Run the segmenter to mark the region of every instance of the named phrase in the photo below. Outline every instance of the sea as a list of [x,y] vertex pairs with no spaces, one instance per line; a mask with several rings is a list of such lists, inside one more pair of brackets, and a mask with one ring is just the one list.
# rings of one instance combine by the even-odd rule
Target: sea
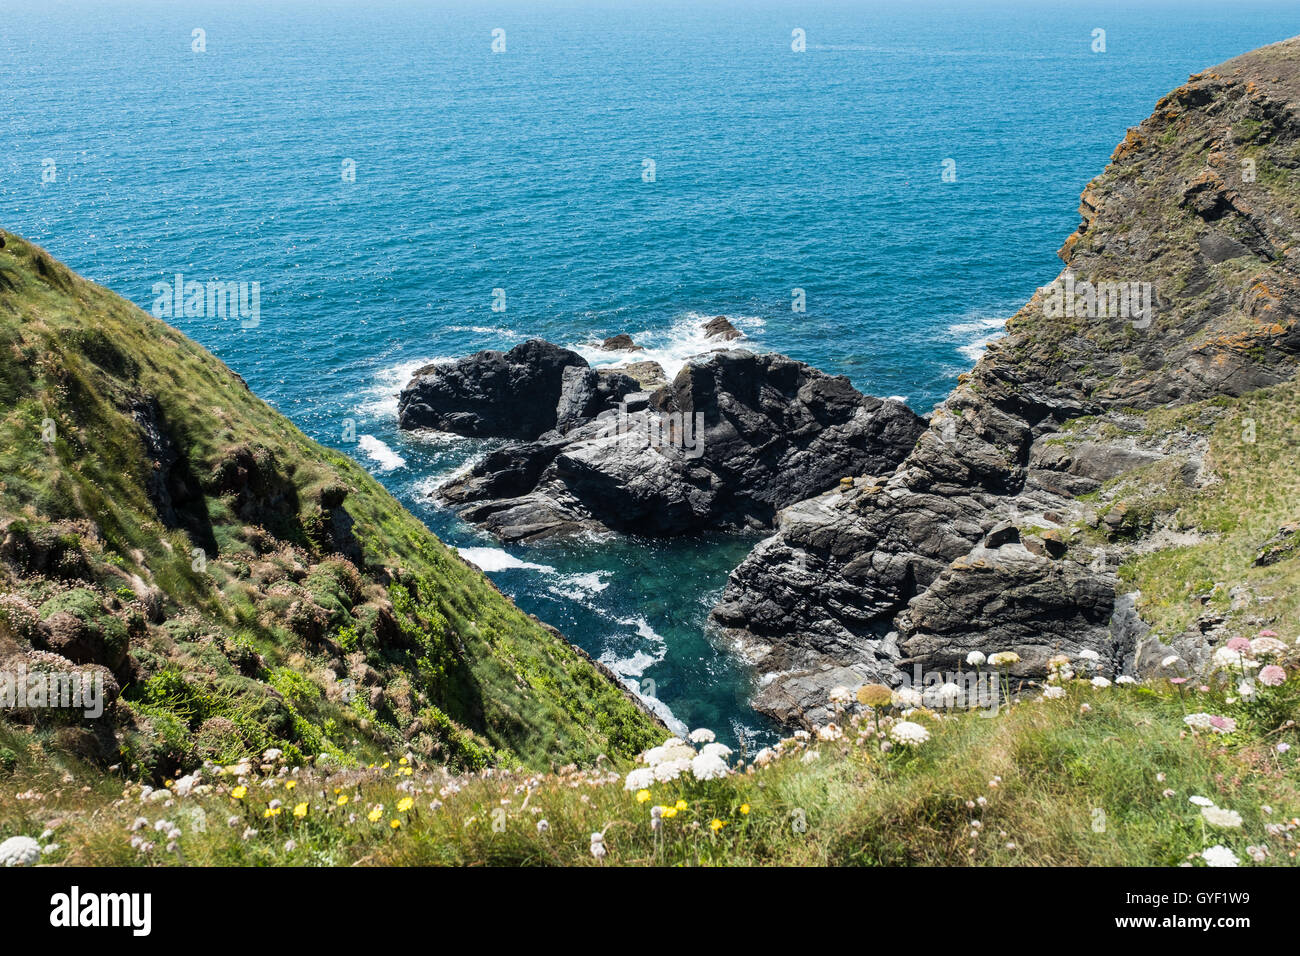
[[730,532],[662,542],[611,537],[507,548],[432,503],[433,489],[493,444],[442,434],[402,434],[396,427],[397,393],[417,367],[540,337],[577,349],[597,365],[612,359],[592,346],[603,337],[627,331],[671,372],[705,347],[699,324],[716,314],[731,317],[754,349],[779,351],[928,414],[1030,294],[1060,271],[1056,251],[1078,223],[1078,193],[1161,96],[1201,69],[1300,32],[1300,5],[1292,2],[1170,0],[860,0],[551,0],[547,2],[8,0],[0,17],[0,226],[41,244],[75,269],[150,311],[174,277],[244,283],[258,291],[256,321],[229,316],[170,316],[314,439],[352,455],[442,538],[485,571],[512,598],[610,666],[678,728],[709,727],[729,742],[760,746],[777,730],[749,707],[757,677],[706,620],[730,573],[761,536]]

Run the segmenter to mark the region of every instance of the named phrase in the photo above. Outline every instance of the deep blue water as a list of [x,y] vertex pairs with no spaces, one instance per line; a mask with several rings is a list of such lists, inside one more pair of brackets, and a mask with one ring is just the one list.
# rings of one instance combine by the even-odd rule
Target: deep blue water
[[[755,346],[784,352],[927,413],[1005,317],[1060,269],[1054,252],[1077,223],[1078,192],[1161,95],[1201,68],[1300,31],[1300,8],[1291,2],[706,2],[417,3],[413,2],[22,2],[0,12],[0,225],[40,243],[75,268],[149,310],[153,283],[173,277],[260,282],[261,325],[198,317],[171,320],[242,374],[251,387],[316,439],[354,454],[443,538],[476,554],[507,593],[636,681],[649,679],[677,717],[731,737],[770,730],[747,709],[750,676],[704,632],[706,611],[752,540],[740,536],[672,543],[584,543],[506,553],[424,501],[425,491],[478,450],[474,442],[416,440],[396,432],[394,394],[415,365],[540,336],[571,345],[624,330],[680,361],[700,316],[738,316]],[[791,312],[793,288],[806,290],[807,313]],[[356,420],[360,443],[343,441],[345,419]],[[807,51],[791,51],[793,29],[806,31]],[[491,52],[493,29],[505,29],[506,51]],[[206,52],[191,51],[193,29],[206,31]],[[1106,52],[1092,52],[1094,28],[1106,30]],[[492,311],[493,289],[505,289],[506,311]],[[343,181],[343,161],[355,162],[356,182]],[[54,161],[55,181],[42,182],[43,161]],[[655,162],[655,182],[643,182],[644,160]]]

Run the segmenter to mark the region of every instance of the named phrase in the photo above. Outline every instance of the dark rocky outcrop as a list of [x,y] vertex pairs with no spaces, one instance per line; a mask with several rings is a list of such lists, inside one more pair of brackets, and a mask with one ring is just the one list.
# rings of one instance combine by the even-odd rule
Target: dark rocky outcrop
[[[1126,135],[1108,169],[1081,194],[1082,223],[1059,252],[1066,266],[1059,283],[1149,283],[1151,312],[1110,314],[1104,309],[1061,311],[1052,306],[1057,287],[1042,289],[1008,322],[1006,332],[936,412],[913,452],[894,475],[796,504],[782,512],[776,534],[760,544],[734,573],[713,615],[768,676],[754,705],[780,719],[807,723],[825,718],[826,691],[838,684],[900,680],[900,668],[949,669],[970,650],[1018,652],[1017,676],[1040,677],[1050,654],[1091,649],[1101,656],[1108,677],[1160,659],[1115,572],[1128,553],[1178,542],[1178,529],[1160,527],[1159,516],[1115,499],[1114,480],[1121,475],[1156,473],[1171,489],[1203,482],[1204,433],[1165,433],[1147,423],[1148,412],[1221,396],[1236,396],[1293,378],[1300,363],[1300,246],[1300,204],[1260,169],[1291,177],[1300,165],[1300,39],[1262,49],[1195,77],[1159,102],[1153,116]],[[1197,631],[1179,645],[1188,662],[1204,655],[1206,636]],[[1263,543],[1264,561],[1279,543]]]
[[744,337],[744,333],[738,329],[724,316],[717,316],[704,324],[703,328],[706,338],[724,341],[733,341]]
[[558,403],[568,368],[588,369],[588,362],[576,353],[540,340],[529,340],[504,353],[489,349],[454,363],[427,366],[419,370],[399,396],[399,426],[405,429],[428,428],[472,436],[531,439],[555,426]]
[[844,378],[829,376],[784,356],[723,350],[690,362],[673,382],[647,394],[635,379],[616,371],[571,367],[564,369],[553,428],[494,451],[440,490],[440,497],[467,518],[507,540],[529,540],[586,529],[606,529],[664,536],[705,528],[770,526],[779,508],[833,486],[847,475],[888,474],[911,448],[925,423],[902,404],[861,395]]
[[622,333],[603,340],[601,348],[608,351],[644,351],[643,347],[635,343],[631,336],[625,333]]

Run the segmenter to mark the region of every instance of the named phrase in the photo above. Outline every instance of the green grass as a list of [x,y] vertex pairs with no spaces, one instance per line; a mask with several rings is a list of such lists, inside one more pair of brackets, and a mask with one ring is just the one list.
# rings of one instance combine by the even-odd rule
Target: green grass
[[1287,522],[1300,520],[1300,472],[1295,451],[1300,445],[1300,420],[1294,411],[1300,398],[1300,384],[1292,381],[1246,395],[1152,413],[1148,421],[1155,432],[1194,427],[1209,411],[1218,418],[1210,429],[1206,469],[1214,478],[1199,490],[1175,489],[1175,481],[1145,481],[1146,494],[1161,501],[1175,527],[1202,532],[1207,538],[1202,543],[1135,556],[1120,568],[1121,579],[1142,592],[1141,614],[1159,636],[1173,636],[1191,624],[1204,609],[1195,598],[1220,583],[1216,607],[1227,615],[1230,629],[1247,616],[1262,613],[1258,603],[1232,610],[1226,593],[1231,586],[1245,586],[1270,599],[1265,610],[1270,619],[1289,626],[1300,619],[1300,562],[1293,557],[1268,566],[1256,567],[1254,561],[1262,546]]
[[[133,626],[114,747],[103,760],[154,780],[186,770],[213,755],[278,746],[361,761],[410,739],[425,756],[476,767],[495,762],[544,769],[553,763],[637,752],[658,728],[578,651],[514,607],[483,576],[448,549],[349,457],[318,445],[249,391],[240,379],[204,349],[111,292],[79,278],[33,245],[9,234],[0,258],[0,525],[13,544],[0,566],[0,588],[49,616],[64,606],[119,642]],[[131,410],[152,401],[181,457],[175,469],[190,495],[173,495],[181,520],[165,525],[148,492],[153,461]],[[336,497],[345,491],[343,507],[352,523],[356,564],[339,553],[351,545],[332,536],[326,502]],[[374,707],[339,700],[339,679],[361,672],[383,695]],[[0,632],[0,653],[26,652],[31,639]],[[162,620],[146,620],[144,590],[161,598]],[[204,722],[216,719],[212,733],[227,743],[205,750]]]
[[[303,766],[285,777],[250,769],[241,799],[234,796],[240,778],[208,771],[202,793],[153,801],[91,775],[91,796],[80,793],[81,773],[64,759],[26,753],[5,790],[31,788],[39,798],[0,802],[0,835],[37,832],[58,818],[48,862],[83,865],[598,865],[590,852],[591,833],[603,832],[610,865],[1177,865],[1222,842],[1249,864],[1248,847],[1267,847],[1266,864],[1293,864],[1290,822],[1300,811],[1296,757],[1276,752],[1278,742],[1300,745],[1294,725],[1300,682],[1273,689],[1271,709],[1229,703],[1221,692],[1189,692],[1185,701],[1171,685],[1095,688],[1076,681],[1062,700],[1018,702],[998,716],[912,714],[933,732],[927,744],[884,753],[873,735],[855,735],[870,722],[846,720],[849,736],[837,742],[788,740],[773,763],[718,780],[656,784],[644,803],[622,785],[627,762],[539,775],[520,773],[450,775],[421,761],[389,756],[374,767],[330,772]],[[1181,718],[1191,709],[1233,714],[1240,724],[1232,734],[1191,733]],[[1205,826],[1190,796],[1202,796],[1243,816],[1241,829],[1217,830]],[[131,823],[145,817],[152,848],[144,852],[131,846]],[[171,851],[152,825],[158,818],[172,822],[182,833]],[[654,833],[650,807],[677,805],[686,805]],[[282,801],[280,814],[267,818],[272,799]],[[304,817],[292,815],[299,802],[307,804]]]

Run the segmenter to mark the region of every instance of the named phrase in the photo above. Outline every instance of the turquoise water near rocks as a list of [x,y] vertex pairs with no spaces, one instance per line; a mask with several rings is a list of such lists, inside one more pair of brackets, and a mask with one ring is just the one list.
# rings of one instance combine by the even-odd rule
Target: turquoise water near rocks
[[[757,348],[778,350],[928,413],[1013,310],[1060,270],[1054,252],[1077,223],[1077,196],[1127,130],[1191,72],[1300,31],[1295,3],[680,2],[436,3],[396,2],[8,3],[0,20],[0,222],[148,310],[155,282],[186,278],[260,283],[260,324],[205,317],[172,318],[315,439],[353,454],[439,534],[483,566],[509,595],[662,701],[680,721],[759,742],[773,730],[747,708],[753,678],[705,628],[707,609],[755,538],[735,534],[673,542],[587,541],[507,551],[427,502],[429,489],[484,448],[471,440],[398,434],[395,394],[415,366],[540,336],[568,346],[627,331],[671,365],[696,349],[701,318],[731,315]],[[808,311],[792,312],[792,289],[804,289]],[[191,51],[193,30],[205,30],[206,51]],[[493,30],[505,30],[505,52],[492,53]],[[793,30],[804,30],[806,51],[791,50]],[[1105,30],[1106,52],[1092,52],[1096,28]],[[494,289],[505,290],[505,311],[493,311]]]

